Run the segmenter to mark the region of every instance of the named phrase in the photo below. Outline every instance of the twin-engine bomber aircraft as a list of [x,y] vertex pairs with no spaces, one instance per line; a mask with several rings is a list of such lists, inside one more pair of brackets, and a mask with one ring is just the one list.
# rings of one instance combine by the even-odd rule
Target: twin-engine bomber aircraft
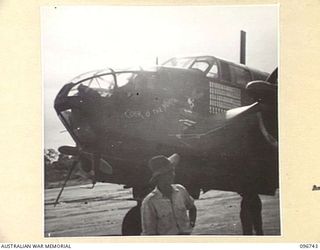
[[[75,78],[64,86],[57,95],[54,106],[59,117],[75,142],[77,147],[63,146],[58,149],[63,154],[78,156],[78,162],[94,183],[103,182],[122,184],[133,189],[133,197],[138,200],[145,196],[150,189],[149,182],[151,172],[147,165],[148,160],[153,156],[161,154],[168,156],[177,152],[182,158],[176,169],[176,182],[185,186],[193,197],[198,198],[201,190],[205,192],[211,189],[240,192],[248,188],[260,194],[273,195],[278,187],[278,138],[277,115],[277,71],[270,75],[239,64],[232,63],[212,56],[193,57],[173,58],[161,65],[148,69],[113,70],[107,69],[86,73]],[[77,165],[75,161],[66,180]]]

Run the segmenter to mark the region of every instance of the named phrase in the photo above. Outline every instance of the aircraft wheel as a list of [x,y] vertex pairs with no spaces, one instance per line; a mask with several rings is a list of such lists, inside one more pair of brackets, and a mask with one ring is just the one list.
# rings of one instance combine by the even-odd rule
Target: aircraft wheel
[[122,235],[126,236],[133,235],[140,235],[142,231],[141,222],[141,214],[140,210],[141,206],[141,204],[139,201],[138,205],[130,209],[125,216],[122,223]]

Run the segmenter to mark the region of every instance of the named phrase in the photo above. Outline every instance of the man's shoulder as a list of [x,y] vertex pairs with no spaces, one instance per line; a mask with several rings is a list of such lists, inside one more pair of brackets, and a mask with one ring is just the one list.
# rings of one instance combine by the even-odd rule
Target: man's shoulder
[[151,201],[157,198],[157,192],[154,190],[152,191],[144,198],[143,203],[146,203]]
[[183,185],[179,184],[175,184],[174,187],[174,188],[176,191],[177,192],[181,195],[185,196],[183,197],[188,197],[192,198],[189,193],[188,191]]

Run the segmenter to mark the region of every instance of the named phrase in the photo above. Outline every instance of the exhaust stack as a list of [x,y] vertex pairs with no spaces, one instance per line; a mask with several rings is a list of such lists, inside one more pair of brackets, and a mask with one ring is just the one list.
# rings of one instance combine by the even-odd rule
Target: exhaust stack
[[246,63],[246,32],[241,30],[240,33],[240,63],[245,65]]

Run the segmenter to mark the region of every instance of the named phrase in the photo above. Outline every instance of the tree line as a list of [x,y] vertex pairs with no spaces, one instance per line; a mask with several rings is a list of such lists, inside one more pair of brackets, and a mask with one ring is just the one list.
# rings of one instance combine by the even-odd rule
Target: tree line
[[[44,168],[45,188],[52,188],[61,187],[71,167],[75,160],[78,160],[74,156],[70,156],[59,153],[57,150],[50,148],[48,149],[44,149]],[[81,176],[81,172],[78,167],[72,174],[70,179],[66,185],[74,185],[88,183],[90,182],[82,175]]]

